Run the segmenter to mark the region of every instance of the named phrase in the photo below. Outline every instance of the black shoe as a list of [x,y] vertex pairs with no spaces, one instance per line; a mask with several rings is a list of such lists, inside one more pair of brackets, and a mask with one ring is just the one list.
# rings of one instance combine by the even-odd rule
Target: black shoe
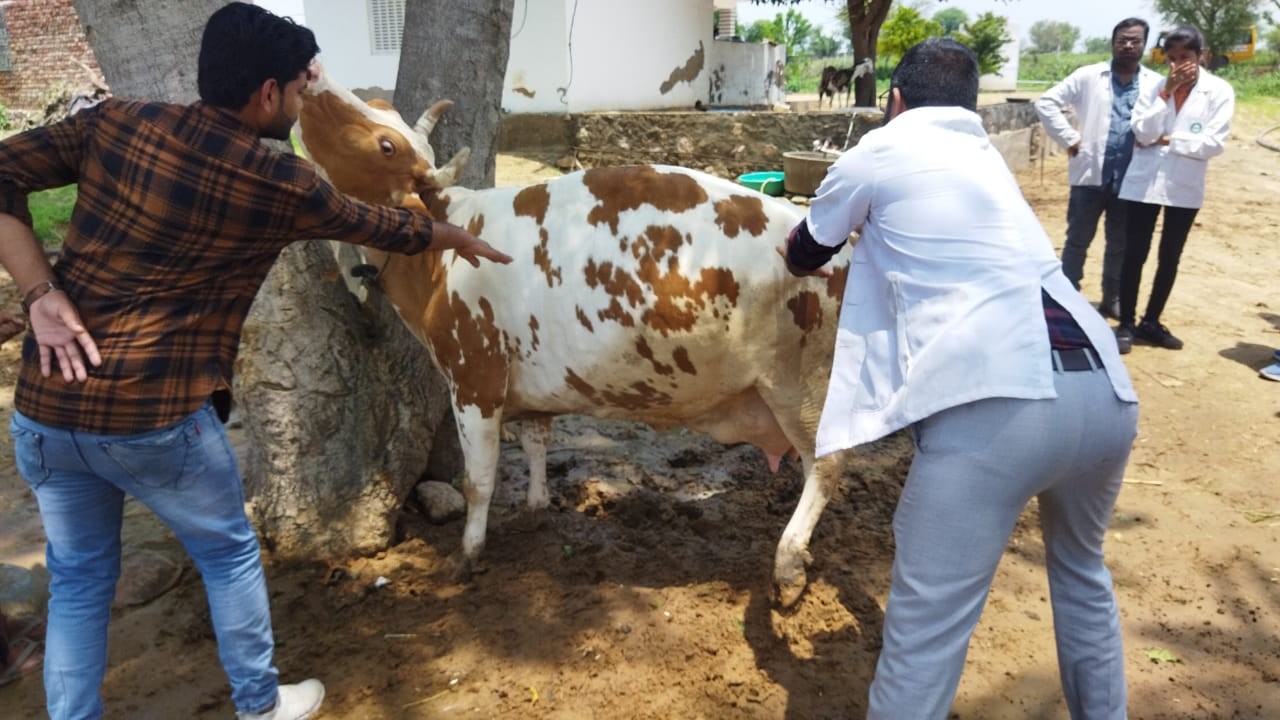
[[1103,298],[1097,307],[1100,314],[1105,318],[1116,320],[1121,320],[1120,305],[1118,298],[1104,294]]
[[1157,322],[1143,319],[1134,330],[1135,337],[1153,345],[1173,350],[1179,350],[1183,348],[1183,342],[1172,334],[1167,328]]
[[1120,325],[1115,330],[1115,334],[1118,350],[1120,354],[1127,354],[1131,351],[1134,340],[1135,333],[1132,325]]

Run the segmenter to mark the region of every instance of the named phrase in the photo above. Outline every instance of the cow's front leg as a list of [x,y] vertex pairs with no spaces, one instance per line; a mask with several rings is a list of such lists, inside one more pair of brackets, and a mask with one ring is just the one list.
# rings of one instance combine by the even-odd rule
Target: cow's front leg
[[550,439],[552,418],[546,417],[531,420],[521,423],[519,429],[519,438],[529,464],[529,482],[527,496],[528,507],[534,510],[545,509],[549,504],[549,493],[547,485],[547,450]]
[[777,548],[775,559],[774,579],[776,598],[781,607],[788,608],[797,602],[807,585],[806,567],[811,561],[808,545],[817,522],[834,490],[838,468],[837,462],[830,456],[815,460],[810,456],[802,456],[805,480],[801,498],[783,533]]
[[501,426],[501,407],[487,417],[475,406],[454,407],[461,448],[464,456],[465,470],[463,481],[463,492],[467,505],[467,511],[462,543],[463,572],[468,572],[474,568],[484,547],[488,515],[495,487],[497,466],[499,457]]

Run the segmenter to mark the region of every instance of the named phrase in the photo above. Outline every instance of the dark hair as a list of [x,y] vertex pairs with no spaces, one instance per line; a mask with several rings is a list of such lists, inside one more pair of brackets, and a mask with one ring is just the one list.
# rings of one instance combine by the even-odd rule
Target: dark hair
[[253,92],[269,79],[274,79],[282,86],[296,79],[320,51],[313,32],[290,19],[277,16],[261,7],[240,2],[231,2],[213,13],[204,28],[199,56],[197,83],[200,97],[209,104],[235,110],[244,108]]
[[891,86],[899,89],[904,103],[910,108],[929,106],[957,106],[976,111],[979,76],[979,66],[975,55],[968,47],[950,38],[932,38],[923,41],[908,49],[892,73]]
[[1191,25],[1181,25],[1176,28],[1164,38],[1163,46],[1167,52],[1170,45],[1179,45],[1198,53],[1202,51],[1204,44],[1204,37],[1199,29]]
[[1139,26],[1143,28],[1144,34],[1144,44],[1149,38],[1149,32],[1150,28],[1148,22],[1140,18],[1134,17],[1130,17],[1120,21],[1113,29],[1111,40],[1114,43],[1118,34],[1122,30]]

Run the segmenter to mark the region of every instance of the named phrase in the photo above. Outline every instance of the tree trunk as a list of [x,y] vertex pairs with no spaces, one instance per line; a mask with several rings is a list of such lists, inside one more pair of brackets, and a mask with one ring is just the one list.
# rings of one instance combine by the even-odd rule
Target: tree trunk
[[[422,349],[379,297],[363,310],[344,285],[330,243],[298,243],[285,250],[260,291],[247,320],[238,359],[234,395],[246,429],[242,468],[256,524],[268,547],[288,556],[341,555],[377,551],[393,540],[395,514],[427,466],[434,430],[447,413],[446,390]],[[225,0],[75,0],[76,9],[106,79],[115,95],[183,103],[195,99],[198,48],[206,20]],[[447,34],[434,41],[448,45]]]
[[462,146],[471,146],[472,156],[459,184],[473,188],[493,187],[498,135],[501,122],[501,100],[508,57],[514,0],[474,0],[464,3],[453,0],[407,0],[402,48],[394,105],[412,122],[429,105],[441,99],[452,99],[456,105],[441,118],[432,135],[439,163],[445,162]]
[[128,2],[105,0],[73,0],[75,9],[107,83],[115,96],[180,103],[189,103],[197,97],[196,77],[198,51],[205,21],[226,0],[135,0]]
[[[865,58],[870,58],[874,62],[876,58],[876,48],[879,31],[886,18],[891,5],[891,0],[847,0],[847,5],[850,24],[850,35],[852,43],[855,63],[859,62]],[[876,79],[874,73],[869,73],[857,79],[855,90],[855,105],[867,107],[876,106]]]

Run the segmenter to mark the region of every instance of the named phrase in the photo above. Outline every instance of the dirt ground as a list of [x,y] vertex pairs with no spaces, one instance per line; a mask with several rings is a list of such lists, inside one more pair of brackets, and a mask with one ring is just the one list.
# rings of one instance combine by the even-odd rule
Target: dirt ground
[[[553,507],[534,517],[520,510],[527,471],[517,446],[506,447],[482,573],[466,586],[451,582],[445,560],[460,544],[461,522],[432,526],[411,506],[400,517],[403,541],[377,557],[297,565],[266,562],[279,645],[277,662],[284,678],[322,677],[328,690],[323,718],[861,718],[877,655],[892,552],[891,515],[910,460],[911,444],[900,434],[864,450],[813,534],[809,590],[792,612],[772,608],[769,587],[774,545],[798,497],[801,479],[794,463],[773,478],[754,447],[726,447],[689,433],[562,417],[549,460]],[[1190,238],[1165,321],[1188,344],[1180,353],[1139,345],[1126,359],[1142,400],[1141,428],[1107,547],[1123,618],[1132,718],[1280,718],[1280,459],[1280,386],[1256,375],[1280,342],[1280,206],[1280,156],[1253,143],[1261,129],[1280,123],[1280,102],[1243,108],[1225,156],[1211,163],[1208,197]],[[1058,683],[1041,543],[1033,504],[1014,534],[972,645],[952,717],[998,720],[1067,718]],[[149,604],[114,611],[109,669],[103,692],[110,718],[222,718],[233,714],[197,575],[188,562],[176,588]],[[14,469],[7,435],[0,445],[0,562],[32,567],[43,563],[38,514]],[[1018,178],[1052,237],[1062,241],[1067,196],[1064,155],[1053,155]],[[0,689],[0,716],[40,717],[44,694],[39,676]],[[130,546],[178,554],[175,545],[142,509],[131,508],[127,519]],[[0,419],[8,423],[19,340],[0,345]],[[499,180],[507,185],[556,173],[527,159],[501,158]],[[1096,301],[1101,238],[1087,268],[1085,294]],[[13,301],[11,283],[0,300]]]

